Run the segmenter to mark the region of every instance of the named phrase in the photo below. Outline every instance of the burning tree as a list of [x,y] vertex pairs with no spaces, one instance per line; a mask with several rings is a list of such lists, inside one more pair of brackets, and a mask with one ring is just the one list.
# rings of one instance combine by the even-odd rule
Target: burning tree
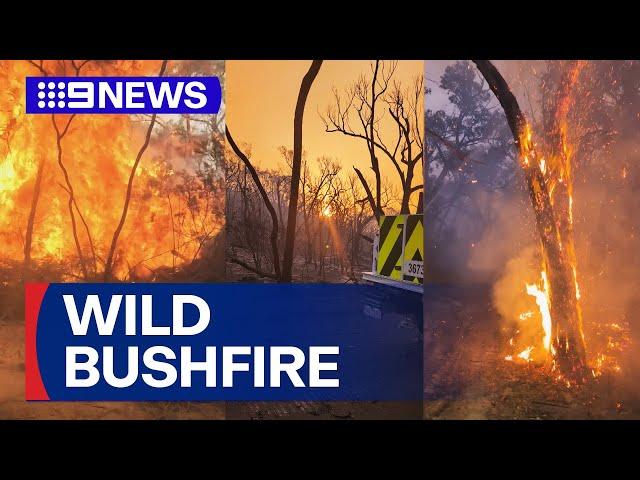
[[[436,63],[432,71],[440,72],[438,88],[427,102],[427,158],[430,163],[426,207],[434,236],[432,255],[444,268],[440,274],[451,286],[451,298],[434,294],[434,308],[443,301],[429,332],[439,342],[428,362],[433,373],[430,399],[451,399],[452,410],[433,405],[433,413],[441,418],[467,417],[480,408],[486,418],[562,418],[566,410],[574,418],[637,414],[638,356],[634,346],[637,339],[638,220],[638,118],[640,66],[636,61],[592,61],[543,60],[494,62],[502,79],[491,64],[461,61]],[[486,407],[468,399],[470,393],[484,392],[491,401]],[[449,365],[453,363],[464,372],[465,385],[461,388]],[[484,127],[494,113],[498,130]],[[434,189],[444,177],[444,186],[433,200]],[[508,149],[489,152],[502,143]]]
[[532,285],[528,287],[528,293],[535,295],[543,317],[544,346],[553,359],[554,364],[563,375],[580,380],[587,366],[586,352],[582,321],[573,228],[573,151],[567,140],[567,116],[571,103],[571,92],[583,66],[583,62],[574,62],[565,70],[554,94],[554,110],[547,127],[545,149],[534,142],[532,129],[504,78],[490,61],[478,59],[475,63],[503,108],[518,151],[535,217],[538,234],[540,238],[543,263],[540,286]]
[[190,265],[208,253],[223,223],[222,168],[222,131],[217,117],[201,115],[165,118],[136,115],[25,115],[24,76],[87,75],[157,75],[159,70],[189,75],[207,73],[222,75],[221,62],[202,62],[197,65],[178,62],[103,61],[39,60],[0,62],[0,234],[4,247],[0,257],[0,267],[12,272],[8,278],[19,278],[15,270],[20,269],[25,279],[37,278],[87,280],[99,279],[118,280],[148,280],[177,273],[178,267]]

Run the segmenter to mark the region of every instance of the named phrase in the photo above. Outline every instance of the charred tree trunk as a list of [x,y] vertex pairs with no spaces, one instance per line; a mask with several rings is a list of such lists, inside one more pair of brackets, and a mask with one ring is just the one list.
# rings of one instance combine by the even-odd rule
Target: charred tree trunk
[[575,276],[575,256],[573,259],[564,246],[568,243],[573,244],[572,231],[563,226],[569,217],[564,208],[555,209],[541,162],[532,139],[529,127],[516,99],[505,80],[491,62],[486,60],[478,60],[474,62],[504,109],[508,123],[518,150],[536,220],[537,229],[541,240],[543,260],[548,279],[550,310],[552,321],[551,341],[560,370],[564,373],[579,377],[583,374],[586,366],[586,355],[579,308],[577,284]]
[[303,216],[305,236],[305,264],[310,264],[312,259],[312,237],[310,229],[309,220],[309,214],[305,208],[303,212]]
[[376,83],[380,65],[380,61],[376,60],[375,68],[371,85],[371,116],[368,127],[369,127],[369,138],[368,145],[372,167],[375,176],[376,196],[375,200],[376,204],[374,211],[379,211],[381,208],[381,177],[378,159],[376,155],[374,142],[375,136],[375,124],[376,92]]
[[369,204],[376,219],[379,219],[379,217],[384,215],[382,208],[380,208],[373,196],[370,188],[365,178],[361,171],[358,168],[354,167],[353,168],[357,175],[365,191],[367,200]]
[[281,281],[287,283],[292,281],[292,270],[295,245],[296,223],[298,199],[302,157],[302,134],[303,118],[306,101],[309,91],[319,71],[322,64],[322,60],[314,60],[311,65],[308,71],[303,78],[298,97],[294,117],[294,135],[292,165],[292,172],[285,246]]
[[[272,255],[275,277],[265,273],[260,273],[261,276],[273,278],[279,280],[281,276],[278,242],[278,217],[265,189],[255,169],[245,154],[240,149],[235,142],[228,128],[226,130],[226,137],[234,153],[241,159],[252,178],[270,215],[272,223],[272,228],[270,238],[272,251]],[[246,200],[242,205],[246,207]],[[242,266],[242,263],[234,262]],[[256,273],[255,269],[249,269]]]

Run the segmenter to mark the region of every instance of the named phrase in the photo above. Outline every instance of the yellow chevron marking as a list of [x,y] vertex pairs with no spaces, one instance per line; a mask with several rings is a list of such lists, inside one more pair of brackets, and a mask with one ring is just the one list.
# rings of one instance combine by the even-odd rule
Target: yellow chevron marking
[[[394,218],[393,223],[385,237],[379,239],[379,247],[377,265],[377,273],[392,279],[402,280],[402,255],[396,250],[394,253],[394,247],[400,236],[400,243],[403,230],[400,226],[403,226],[405,222],[405,216],[399,215]],[[392,253],[397,254],[397,259],[393,265],[387,264],[394,261],[390,257]],[[381,227],[384,221],[387,216],[381,216],[379,220],[379,226]],[[391,268],[392,266],[401,268]]]
[[[414,229],[409,238],[406,239],[404,255],[404,259],[405,273],[408,262],[411,262],[418,252],[423,263],[423,273],[424,271],[424,232],[422,215],[412,215],[409,217],[417,217],[418,221]],[[419,284],[423,283],[423,278],[406,273],[405,274],[405,280],[409,280],[413,283]],[[409,224],[409,218],[407,222]]]

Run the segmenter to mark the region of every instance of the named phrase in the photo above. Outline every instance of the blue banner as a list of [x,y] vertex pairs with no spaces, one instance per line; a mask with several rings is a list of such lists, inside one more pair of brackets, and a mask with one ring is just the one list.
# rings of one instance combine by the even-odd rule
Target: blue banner
[[422,395],[422,295],[381,285],[275,284],[27,284],[26,291],[26,393],[28,400],[128,401],[297,400],[420,400]]
[[218,77],[26,77],[26,113],[31,114],[176,114],[218,114],[222,98],[221,84]]

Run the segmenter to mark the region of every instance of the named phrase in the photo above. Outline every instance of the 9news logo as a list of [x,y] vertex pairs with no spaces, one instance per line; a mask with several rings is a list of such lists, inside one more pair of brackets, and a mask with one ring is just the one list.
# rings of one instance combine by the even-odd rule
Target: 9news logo
[[220,109],[222,93],[219,77],[26,77],[26,114],[33,114],[184,114],[216,114]]

